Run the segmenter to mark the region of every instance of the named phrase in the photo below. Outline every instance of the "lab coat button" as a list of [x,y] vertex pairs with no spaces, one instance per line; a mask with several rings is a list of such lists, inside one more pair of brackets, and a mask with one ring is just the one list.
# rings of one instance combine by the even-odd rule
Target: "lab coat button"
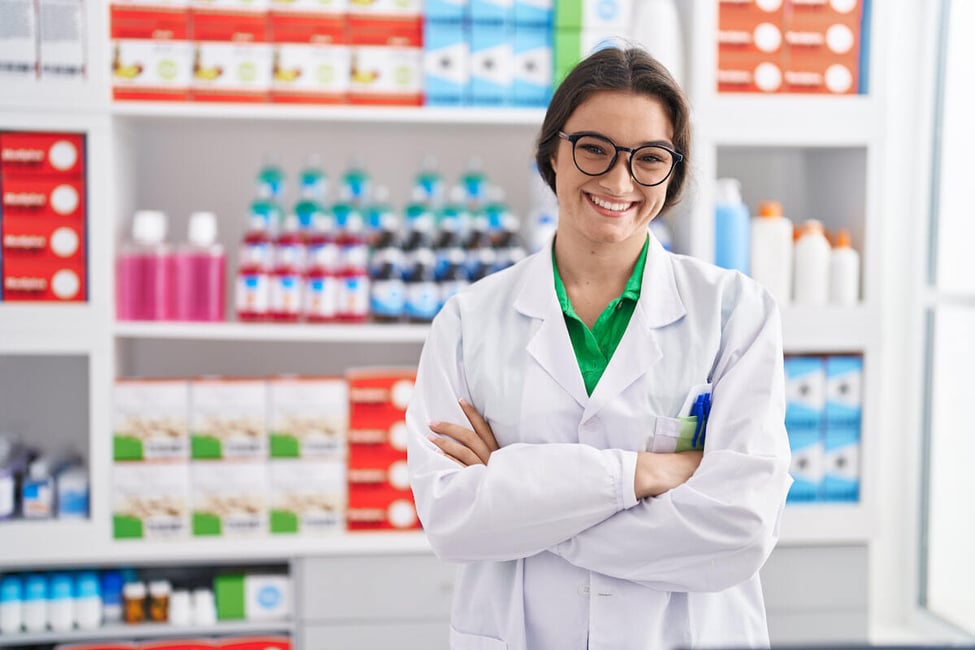
[[590,588],[588,584],[580,585],[577,591],[580,596],[588,597],[590,594]]

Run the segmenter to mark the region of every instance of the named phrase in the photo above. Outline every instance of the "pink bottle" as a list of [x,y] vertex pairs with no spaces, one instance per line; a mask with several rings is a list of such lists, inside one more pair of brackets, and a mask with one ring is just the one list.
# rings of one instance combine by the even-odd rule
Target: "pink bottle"
[[173,318],[175,309],[175,265],[172,253],[164,241],[167,227],[167,217],[162,211],[142,210],[134,213],[132,229],[132,241],[123,245],[118,256],[116,268],[117,276],[116,299],[118,320],[169,320]]
[[235,302],[237,317],[239,321],[265,321],[269,315],[272,242],[267,224],[261,215],[252,215],[250,228],[244,237],[240,247],[238,273],[237,271]]
[[302,294],[306,252],[304,235],[300,232],[298,218],[293,214],[289,214],[285,219],[280,232],[274,243],[274,267],[270,277],[270,315],[272,320],[280,322],[297,322],[302,312]]
[[190,215],[188,234],[188,243],[180,248],[175,255],[176,285],[176,319],[183,321],[219,322],[224,320],[225,272],[225,253],[223,247],[216,242],[217,230],[216,216],[210,212],[196,212]]

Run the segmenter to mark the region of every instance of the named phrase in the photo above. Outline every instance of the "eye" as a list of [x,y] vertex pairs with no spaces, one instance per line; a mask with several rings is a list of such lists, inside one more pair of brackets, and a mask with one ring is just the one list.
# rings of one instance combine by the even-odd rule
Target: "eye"
[[606,148],[602,145],[588,141],[579,141],[577,148],[583,152],[590,155],[606,155]]

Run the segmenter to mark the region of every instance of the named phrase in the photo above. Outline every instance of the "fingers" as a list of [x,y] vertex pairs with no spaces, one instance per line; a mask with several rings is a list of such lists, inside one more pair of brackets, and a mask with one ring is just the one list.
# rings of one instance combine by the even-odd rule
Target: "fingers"
[[475,409],[469,402],[461,398],[459,404],[467,417],[474,430],[490,452],[497,451],[499,447],[492,430],[486,421]]
[[438,435],[431,440],[446,453],[452,456],[465,465],[478,464],[487,464],[491,451],[477,433],[465,427],[445,422],[434,422],[430,424],[430,429]]

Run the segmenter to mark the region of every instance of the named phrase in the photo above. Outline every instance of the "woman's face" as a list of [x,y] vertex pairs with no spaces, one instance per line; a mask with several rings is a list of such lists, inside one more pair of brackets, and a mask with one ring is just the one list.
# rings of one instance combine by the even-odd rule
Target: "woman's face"
[[[643,242],[649,222],[659,214],[664,204],[670,179],[656,186],[649,187],[638,184],[630,176],[628,164],[630,154],[621,151],[614,166],[601,176],[590,176],[581,172],[573,161],[572,143],[562,138],[551,161],[556,174],[556,190],[559,206],[558,236],[592,244],[613,244],[636,238]],[[586,132],[602,135],[619,146],[634,148],[649,144],[661,144],[673,149],[673,127],[662,102],[655,97],[624,91],[603,91],[595,94],[578,106],[566,122],[562,130],[569,135]]]

